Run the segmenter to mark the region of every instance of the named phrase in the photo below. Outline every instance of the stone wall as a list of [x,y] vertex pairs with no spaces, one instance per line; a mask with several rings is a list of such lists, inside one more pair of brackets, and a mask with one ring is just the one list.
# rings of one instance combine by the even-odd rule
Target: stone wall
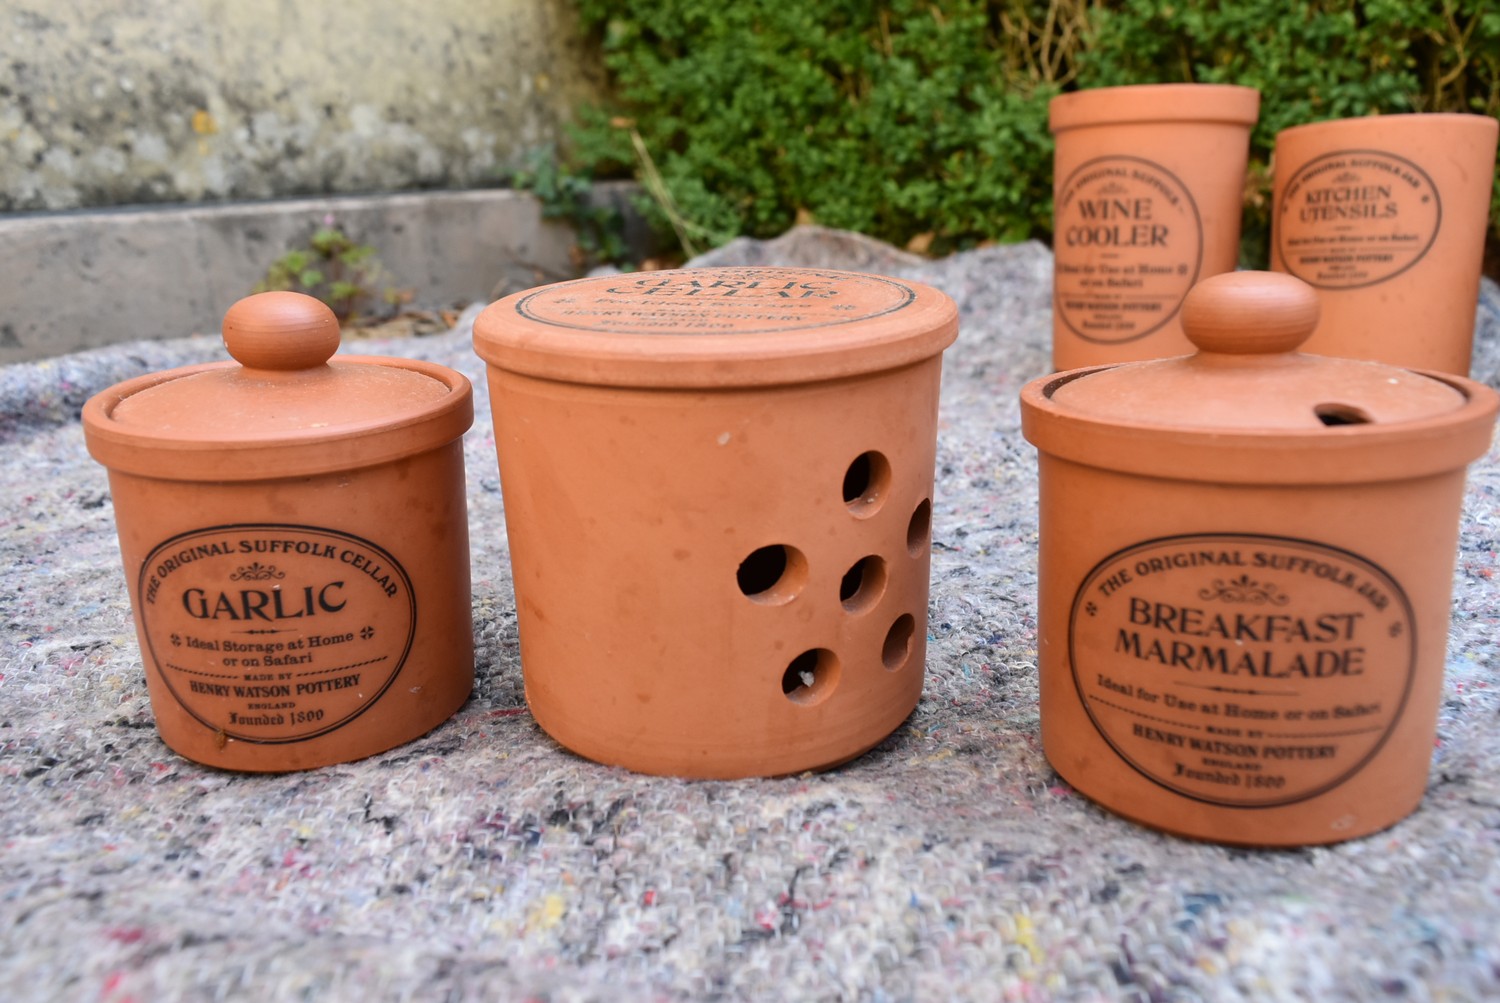
[[0,13],[0,212],[494,185],[531,150],[554,142],[569,110],[599,87],[598,67],[580,40],[568,0],[365,0],[353,3],[324,0],[11,0]]

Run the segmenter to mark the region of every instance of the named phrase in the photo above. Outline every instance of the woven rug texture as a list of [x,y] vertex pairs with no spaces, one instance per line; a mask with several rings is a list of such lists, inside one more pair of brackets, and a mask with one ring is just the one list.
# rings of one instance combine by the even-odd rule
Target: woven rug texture
[[[1110,815],[1060,781],[1040,751],[1037,700],[1037,454],[1019,433],[1018,389],[1049,368],[1051,254],[1039,244],[986,247],[930,262],[851,234],[801,228],[773,242],[736,241],[695,264],[784,264],[872,271],[931,283],[961,304],[961,335],[945,356],[933,517],[933,560],[925,689],[917,710],[876,749],[835,771],[773,779],[707,783],[641,776],[582,760],[551,741],[525,711],[513,594],[487,394],[472,343],[474,308],[447,334],[358,344],[358,352],[430,359],[475,381],[477,418],[466,442],[478,674],[472,697],[450,721],[413,743],[359,762],[288,775],[238,775],[196,765],[171,753],[155,732],[118,552],[106,472],[87,456],[77,413],[89,395],[128,376],[225,356],[216,334],[140,341],[0,370],[0,624],[0,1000],[480,1000],[1473,1001],[1500,998],[1500,603],[1500,455],[1493,449],[1468,472],[1442,707],[1427,796],[1417,813],[1382,833],[1331,847],[1281,851],[1234,849],[1165,836]],[[1476,336],[1475,378],[1500,382],[1500,291],[1485,283]],[[129,324],[129,305],[100,323]]]

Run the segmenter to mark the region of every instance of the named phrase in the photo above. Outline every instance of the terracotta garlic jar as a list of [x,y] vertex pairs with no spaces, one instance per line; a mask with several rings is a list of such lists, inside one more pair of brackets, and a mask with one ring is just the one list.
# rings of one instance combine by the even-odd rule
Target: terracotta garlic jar
[[749,267],[667,271],[583,279],[510,296],[488,307],[475,324],[475,348],[486,361],[516,595],[526,696],[537,722],[563,745],[589,758],[647,773],[720,778],[781,774],[831,766],[854,757],[886,737],[915,708],[923,680],[940,353],[957,335],[957,307],[937,290],[877,276],[809,269]]
[[466,378],[441,366],[410,360],[333,355],[341,342],[338,322],[322,302],[296,293],[267,293],[241,300],[224,317],[223,340],[235,361],[186,367],[126,381],[94,396],[82,411],[88,449],[108,470],[121,549],[156,724],[165,743],[187,758],[220,768],[282,772],[359,759],[416,738],[450,717],[473,686],[473,652],[467,529],[461,437],[472,423],[472,391]]
[[1067,372],[1033,381],[1022,390],[1023,430],[1039,450],[1041,505],[1039,610],[1042,736],[1049,762],[1076,789],[1121,815],[1170,832],[1228,844],[1293,845],[1333,842],[1386,828],[1416,808],[1427,781],[1441,690],[1459,515],[1467,464],[1487,450],[1497,409],[1497,393],[1464,378],[1297,352],[1317,320],[1317,295],[1299,279],[1275,273],[1238,272],[1208,279],[1183,304],[1183,323],[1198,351],[1187,357]]
[[1276,138],[1272,228],[1272,266],[1317,287],[1322,309],[1320,323],[1307,342],[1308,351],[1468,375],[1500,126],[1494,117],[1476,114],[1398,114],[1311,123],[1281,131]]
[[1049,108],[1050,127],[1055,136],[1053,362],[1056,369],[1171,356],[1191,351],[1177,315],[1184,295],[1200,279],[1236,268],[1250,133],[1259,115],[1259,92],[1249,87],[1189,83],[1136,85],[1070,92],[1052,99]]

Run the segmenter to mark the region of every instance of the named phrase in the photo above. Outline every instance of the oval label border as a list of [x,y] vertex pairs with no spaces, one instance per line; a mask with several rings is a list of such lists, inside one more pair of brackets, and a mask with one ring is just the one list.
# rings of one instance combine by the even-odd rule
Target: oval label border
[[[1056,232],[1063,229],[1064,222],[1059,216],[1073,204],[1077,185],[1092,179],[1079,177],[1086,171],[1097,171],[1111,164],[1139,165],[1162,176],[1169,184],[1157,179],[1155,187],[1171,198],[1180,198],[1185,204],[1185,217],[1191,224],[1191,249],[1173,255],[1174,260],[1158,267],[1168,269],[1168,273],[1157,273],[1183,287],[1176,295],[1154,297],[1171,304],[1153,325],[1121,337],[1104,337],[1086,332],[1075,321],[1075,314],[1090,313],[1094,307],[1070,308],[1065,298],[1069,294],[1060,287],[1058,277],[1077,271],[1078,296],[1094,295],[1093,291],[1083,289],[1085,282],[1107,282],[1110,276],[1085,273],[1084,269],[1099,269],[1099,265],[1067,261],[1068,255],[1054,254],[1054,312],[1075,336],[1090,343],[1105,345],[1123,345],[1148,337],[1171,323],[1180,310],[1182,300],[1197,281],[1203,266],[1204,238],[1201,214],[1188,186],[1169,169],[1149,159],[1127,155],[1111,155],[1091,159],[1080,164],[1057,189],[1054,199],[1054,251],[1058,240]],[[1151,184],[1150,180],[1132,177],[1126,179],[1139,184]],[[1121,275],[1121,280],[1134,277]]]
[[[1338,290],[1353,290],[1381,284],[1397,277],[1420,263],[1429,253],[1442,229],[1443,217],[1441,193],[1429,174],[1419,165],[1409,159],[1385,150],[1359,148],[1330,151],[1305,162],[1291,176],[1274,211],[1275,251],[1287,272],[1319,289]],[[1289,238],[1286,217],[1292,206],[1293,197],[1302,190],[1312,176],[1330,170],[1358,171],[1371,169],[1371,163],[1348,163],[1358,157],[1381,158],[1400,166],[1381,168],[1386,173],[1412,184],[1414,195],[1421,196],[1424,188],[1432,202],[1434,215],[1422,246],[1400,267],[1360,281],[1320,281],[1315,272],[1307,267],[1307,252],[1300,252],[1296,261],[1287,251],[1283,242],[1292,239],[1305,239],[1301,235],[1323,233],[1325,224],[1299,223],[1296,236]],[[1402,166],[1413,172],[1408,178],[1401,175]],[[1326,255],[1321,255],[1314,264],[1321,263]],[[1399,215],[1399,207],[1392,211]]]
[[917,290],[899,280],[871,274],[760,265],[623,274],[564,283],[536,290],[514,302],[516,314],[535,323],[596,334],[664,337],[774,334],[857,324],[898,312],[916,302]]
[[[279,745],[311,740],[344,727],[378,703],[400,675],[414,643],[418,615],[416,594],[405,568],[385,548],[355,534],[311,525],[270,523],[237,523],[202,528],[180,533],[154,546],[144,560],[137,578],[137,604],[140,609],[141,633],[153,668],[173,699],[195,720],[218,735],[220,741],[231,739],[252,744]],[[406,625],[393,665],[374,692],[361,698],[353,709],[331,721],[320,719],[309,722],[310,728],[292,733],[269,734],[249,732],[205,717],[194,700],[185,697],[167,669],[173,667],[158,649],[161,640],[172,646],[182,640],[175,630],[164,639],[155,636],[148,607],[154,605],[156,592],[165,583],[157,574],[175,549],[180,557],[183,547],[197,539],[278,535],[304,537],[314,541],[309,547],[351,547],[378,558],[394,577],[393,584],[384,586],[388,593],[392,587],[405,592]],[[285,571],[254,560],[228,577],[235,579],[255,580],[285,575]],[[333,550],[319,556],[333,557],[353,551]],[[383,660],[396,645],[382,644]],[[229,557],[230,553],[213,553],[207,557]],[[171,573],[185,566],[181,563],[171,566]],[[384,627],[390,621],[372,616]],[[371,574],[355,565],[357,573]],[[347,668],[361,668],[363,661]],[[215,637],[207,643],[223,643]]]
[[[1373,561],[1351,551],[1310,540],[1265,534],[1205,533],[1160,537],[1122,548],[1099,561],[1084,578],[1075,593],[1068,624],[1068,662],[1076,695],[1098,734],[1127,765],[1154,784],[1197,802],[1241,808],[1277,807],[1307,801],[1341,785],[1366,767],[1382,748],[1402,718],[1415,681],[1417,644],[1415,612],[1398,582]],[[1218,758],[1217,746],[1244,746],[1251,741],[1230,742],[1255,730],[1250,722],[1291,721],[1294,706],[1280,705],[1274,718],[1236,715],[1233,726],[1219,730],[1240,732],[1221,738],[1198,722],[1185,720],[1180,712],[1165,717],[1160,692],[1146,709],[1121,706],[1120,700],[1152,696],[1131,674],[1117,671],[1114,663],[1080,665],[1078,637],[1082,617],[1095,618],[1114,598],[1128,599],[1138,579],[1131,574],[1131,568],[1151,567],[1151,553],[1164,554],[1180,548],[1202,548],[1203,554],[1220,553],[1224,562],[1186,563],[1176,568],[1166,560],[1158,570],[1167,574],[1189,567],[1229,567],[1226,576],[1235,573],[1229,554],[1241,554],[1240,548],[1262,548],[1262,552],[1282,551],[1284,559],[1308,563],[1307,573],[1344,570],[1332,587],[1358,588],[1372,608],[1382,600],[1388,609],[1386,629],[1393,646],[1399,643],[1403,669],[1392,690],[1393,705],[1377,712],[1383,721],[1368,747],[1358,752],[1356,759],[1312,783],[1288,791],[1270,790],[1255,796],[1211,796],[1191,774],[1179,781],[1165,775],[1142,751],[1162,752],[1160,747],[1192,747],[1195,740]],[[1276,603],[1284,594],[1276,583],[1258,581],[1245,572],[1239,577],[1218,577],[1198,593],[1201,599],[1219,598],[1259,607]],[[1286,701],[1298,694],[1226,689],[1223,694],[1243,696],[1247,704],[1265,697]],[[1349,614],[1333,614],[1319,622],[1331,632],[1355,628]],[[1120,721],[1105,721],[1105,710],[1131,719],[1131,735],[1118,734]],[[1244,784],[1264,760],[1258,751],[1238,774]],[[1203,774],[1217,774],[1220,785],[1234,771],[1204,766]],[[1324,718],[1314,719],[1305,708],[1297,712],[1297,720],[1328,720],[1332,714],[1323,707]],[[1175,777],[1194,769],[1172,761]],[[1251,707],[1247,715],[1268,714],[1269,709]],[[1183,734],[1190,730],[1205,732],[1202,740]],[[1350,734],[1370,734],[1373,730],[1365,726]],[[1330,737],[1322,733],[1306,733],[1305,738]],[[1138,639],[1133,654],[1141,658]],[[1233,761],[1235,749],[1223,754]],[[1327,749],[1326,744],[1304,748]]]

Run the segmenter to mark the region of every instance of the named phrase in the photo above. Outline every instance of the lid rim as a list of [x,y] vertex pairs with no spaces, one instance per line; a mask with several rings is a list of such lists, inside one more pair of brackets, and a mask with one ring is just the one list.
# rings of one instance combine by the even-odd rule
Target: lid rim
[[233,361],[197,364],[131,378],[97,393],[85,403],[81,415],[86,447],[93,458],[113,471],[168,480],[199,481],[250,481],[304,476],[375,465],[442,447],[463,435],[473,424],[473,384],[461,373],[427,361],[350,355],[334,357],[339,362],[383,365],[414,372],[442,384],[448,391],[432,402],[392,419],[376,419],[252,438],[189,439],[157,433],[149,429],[126,429],[112,417],[117,407],[131,396],[179,379],[211,371],[243,368]]
[[[1107,420],[1058,405],[1047,394],[1048,388],[1109,366],[1040,377],[1021,389],[1022,432],[1042,454],[1115,472],[1183,481],[1265,485],[1308,485],[1411,480],[1461,470],[1482,456],[1491,444],[1496,416],[1500,411],[1500,393],[1474,380],[1431,371],[1408,370],[1447,384],[1464,395],[1464,403],[1456,410],[1398,422],[1318,428],[1204,429],[1119,419]],[[1124,448],[1149,441],[1154,449]]]
[[[857,339],[834,338],[812,345],[756,345],[734,356],[710,349],[697,352],[677,345],[676,350],[644,352],[644,336],[589,336],[589,344],[572,346],[572,355],[532,344],[497,345],[475,341],[475,351],[489,365],[526,376],[582,385],[642,388],[685,389],[741,388],[815,382],[874,373],[917,363],[941,354],[957,337],[959,325],[956,312],[951,319],[917,338],[901,334],[872,342],[867,336]],[[857,348],[858,359],[849,358]]]
[[1327,119],[1288,126],[1277,133],[1278,142],[1283,137],[1295,137],[1310,131],[1358,131],[1373,124],[1384,126],[1395,124],[1397,128],[1414,127],[1425,127],[1442,123],[1463,121],[1472,124],[1472,128],[1493,132],[1500,132],[1500,121],[1486,114],[1459,112],[1395,112],[1382,114]]
[[[1258,121],[1261,96],[1257,88],[1230,84],[1163,83],[1129,85],[1073,91],[1053,97],[1049,103],[1049,130],[1055,132],[1079,128],[1155,122],[1209,122],[1252,126]],[[1105,114],[1100,107],[1109,105],[1121,105]]]
[[[811,276],[836,282],[881,283],[905,294],[895,303],[874,313],[861,313],[857,296],[847,316],[819,311],[799,322],[795,314],[746,331],[726,326],[723,314],[683,306],[680,332],[652,328],[652,318],[640,329],[611,331],[608,316],[588,313],[588,297],[630,297],[633,293],[605,290],[618,276],[587,278],[516,293],[488,306],[475,321],[474,352],[490,366],[527,376],[580,385],[639,388],[686,389],[742,388],[816,382],[894,369],[939,355],[956,340],[959,328],[958,306],[944,293],[923,283],[877,275],[831,269],[772,266],[735,266],[642,273],[709,284],[725,279],[742,280],[770,273],[778,278]],[[576,324],[521,310],[522,305],[540,295],[559,297],[576,293],[584,303],[579,312],[586,320]]]
[[1319,323],[1319,300],[1313,287],[1286,273],[1247,270],[1217,274],[1197,283],[1182,300],[1179,311],[1184,335],[1197,351],[1188,354],[1092,368],[1083,373],[1059,374],[1046,385],[1047,398],[1057,406],[1103,422],[1220,433],[1240,431],[1261,435],[1310,429],[1322,435],[1344,423],[1361,427],[1365,437],[1414,420],[1458,411],[1476,392],[1430,374],[1371,360],[1302,352],[1301,347]]

